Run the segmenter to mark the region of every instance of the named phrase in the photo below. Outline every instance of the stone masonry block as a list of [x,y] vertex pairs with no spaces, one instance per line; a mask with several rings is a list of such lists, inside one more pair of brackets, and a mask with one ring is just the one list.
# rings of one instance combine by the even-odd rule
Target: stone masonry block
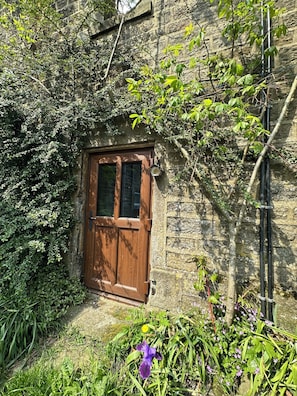
[[[180,251],[189,251],[193,252],[197,250],[197,245],[198,247],[199,243],[197,240],[190,237],[186,238],[182,237],[181,238],[175,237],[167,237],[166,244],[167,248],[170,249]],[[296,215],[297,217],[297,212]]]
[[206,220],[182,218],[168,217],[167,220],[167,233],[177,234],[182,235],[182,234],[201,235],[214,235],[214,225],[212,221]]
[[194,214],[196,211],[196,204],[192,202],[168,202],[167,207],[167,212],[174,212],[178,215],[183,214]]
[[177,252],[173,252],[167,251],[166,258],[166,264],[168,268],[172,268],[176,270],[186,271],[187,272],[192,273],[190,272],[195,272],[197,269],[195,262],[193,260],[194,252],[192,255],[190,251],[189,251],[188,255],[184,250],[182,254],[181,254]]
[[152,287],[149,302],[152,306],[163,308],[163,310],[165,306],[168,310],[175,311],[179,309],[180,301],[181,301],[182,291],[180,279],[180,275],[174,271],[152,270],[150,276],[150,278],[154,283]]

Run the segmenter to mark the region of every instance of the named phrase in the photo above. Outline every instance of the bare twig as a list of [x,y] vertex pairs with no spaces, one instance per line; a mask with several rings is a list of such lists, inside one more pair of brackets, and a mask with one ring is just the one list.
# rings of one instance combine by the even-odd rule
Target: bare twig
[[123,14],[121,19],[119,27],[117,36],[115,40],[114,44],[109,60],[106,70],[105,74],[101,79],[101,80],[105,80],[107,77],[108,76],[112,61],[117,45],[119,40],[122,28],[125,18],[124,14]]
[[39,80],[33,76],[29,74],[25,74],[25,73],[23,74],[39,84],[50,96],[51,94],[51,93],[43,83]]

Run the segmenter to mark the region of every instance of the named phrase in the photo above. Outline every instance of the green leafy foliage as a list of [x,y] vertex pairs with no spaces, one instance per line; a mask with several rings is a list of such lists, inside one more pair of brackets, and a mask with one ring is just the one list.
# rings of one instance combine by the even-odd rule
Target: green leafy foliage
[[[235,322],[228,328],[223,316],[224,304],[216,306],[216,326],[202,314],[196,311],[186,314],[172,314],[162,311],[148,311],[143,309],[131,310],[129,326],[124,327],[104,349],[98,344],[99,350],[89,362],[80,366],[67,359],[61,364],[54,365],[43,358],[30,368],[19,372],[6,382],[0,394],[5,395],[51,396],[60,394],[67,395],[136,395],[157,396],[182,395],[187,396],[197,392],[201,395],[212,393],[219,395],[228,395],[243,394],[251,396],[262,395],[281,395],[296,393],[296,362],[297,354],[296,345],[297,337],[259,319],[257,312],[248,304],[237,304],[235,308]],[[140,377],[139,368],[142,356],[135,346],[145,341],[163,355],[161,360],[154,359],[150,377],[144,380]],[[240,388],[242,383],[246,383],[245,388]]]
[[[269,12],[269,14],[274,20],[274,34],[278,37],[286,33],[286,27],[281,21],[281,16],[284,10],[277,8],[274,1],[251,0],[247,1],[233,0],[211,0],[210,3],[217,3],[218,7],[218,14],[219,18],[224,18],[227,22],[222,33],[225,38],[233,44],[232,48],[234,49],[234,45],[239,39],[242,44],[247,44],[251,45],[255,43],[260,46],[265,38],[265,34],[262,28],[261,17],[265,18]],[[275,53],[275,47],[270,49],[271,53]]]
[[[209,385],[211,381],[210,373],[206,370],[206,366],[218,364],[212,345],[209,340],[204,338],[204,331],[201,323],[197,322],[194,316],[177,315],[176,317],[165,312],[153,313],[143,318],[143,314],[133,318],[133,325],[118,334],[110,345],[108,352],[110,356],[118,362],[128,355],[125,359],[126,365],[121,373],[122,389],[122,394],[131,394],[140,389],[148,395],[188,394],[192,386],[196,386],[199,384],[200,389],[206,389]],[[153,365],[151,378],[142,382],[139,378],[138,369],[140,362],[140,353],[134,350],[137,344],[141,343],[145,339],[149,345],[155,347],[162,355],[162,361],[155,360]],[[125,381],[127,367],[129,371],[132,381]],[[145,323],[149,327],[146,333],[139,331]]]
[[[255,43],[261,46],[266,38],[260,19],[270,16],[274,29],[271,35],[277,37],[287,32],[281,21],[282,9],[277,8],[274,1],[266,1],[212,0],[217,6],[218,17],[224,19],[224,28],[222,35],[231,45],[232,50],[229,57],[226,51],[213,55],[207,47],[205,38],[207,31],[203,29],[196,30],[192,24],[186,27],[183,42],[170,45],[164,50],[165,58],[160,62],[157,72],[146,65],[141,68],[139,80],[127,78],[128,91],[140,101],[141,112],[131,114],[133,128],[142,123],[146,124],[165,139],[170,141],[182,153],[186,160],[186,167],[183,172],[186,178],[190,175],[195,175],[211,199],[213,204],[229,222],[238,216],[238,202],[245,202],[243,186],[248,182],[250,164],[256,157],[264,135],[268,133],[262,126],[260,110],[267,106],[263,99],[263,90],[268,89],[268,83],[263,77],[259,68],[261,64],[261,55],[259,50],[257,59],[251,56],[252,51],[248,51]],[[272,56],[277,48],[267,48],[267,56]],[[245,49],[245,53],[240,53],[243,43]]]
[[82,304],[86,296],[86,290],[81,284],[79,279],[75,278],[70,278],[67,271],[64,266],[59,265],[50,265],[42,271],[38,272],[30,284],[30,290],[29,295],[31,300],[36,302],[35,310],[37,311],[40,325],[44,327],[43,331],[56,326],[61,318],[64,316],[70,306]]
[[[134,314],[133,325],[117,335],[108,349],[110,357],[117,362],[126,361],[120,379],[123,387],[122,394],[132,394],[138,391],[142,394],[151,395],[171,395],[176,394],[187,395],[199,389],[200,394],[206,394],[210,387],[218,394],[235,395],[242,381],[248,376],[250,380],[249,395],[282,394],[287,390],[294,394],[296,387],[296,378],[294,374],[296,370],[296,336],[286,333],[266,322],[259,320],[257,312],[250,306],[237,304],[235,308],[235,319],[233,325],[228,327],[223,317],[224,305],[216,306],[216,325],[199,314],[183,315],[174,316],[164,312],[145,314]],[[133,348],[144,339],[162,354],[163,360],[154,362],[150,378],[144,381],[140,379],[138,371],[140,360],[140,353]],[[128,368],[130,380],[126,381]]]
[[0,300],[1,315],[0,320],[0,374],[13,365],[17,359],[23,357],[31,351],[38,337],[57,327],[60,319],[71,305],[81,304],[85,298],[85,291],[77,279],[70,279],[65,269],[61,266],[57,266],[51,265],[35,275],[35,279],[30,279],[27,286],[28,292],[27,296],[19,291],[18,296],[20,300],[16,300],[16,295],[9,294],[6,296],[2,294]]
[[[251,384],[249,392],[247,396],[253,396],[261,393],[261,395],[286,395],[288,390],[291,394],[295,394],[297,390],[297,363],[296,359],[297,349],[297,336],[291,335],[272,326],[267,332],[263,331],[265,324],[261,322],[254,333],[243,341],[243,354],[242,359],[246,361],[245,371],[250,378]],[[269,378],[267,378],[267,372],[269,372]]]
[[[125,100],[121,86],[123,68],[121,54],[114,61],[116,73],[110,73],[109,79],[102,79],[110,55],[105,43],[103,49],[86,34],[91,27],[94,13],[104,14],[110,10],[110,2],[98,0],[88,2],[88,7],[66,28],[69,20],[57,12],[49,0],[1,1],[0,36],[0,181],[0,303],[9,304],[9,309],[16,309],[15,317],[11,314],[3,315],[2,322],[5,334],[5,347],[0,365],[8,364],[30,346],[34,339],[31,327],[20,323],[31,309],[38,335],[54,324],[65,312],[68,306],[82,301],[84,291],[78,281],[70,279],[65,266],[65,257],[69,249],[69,236],[76,221],[73,210],[77,179],[77,167],[81,149],[92,132],[101,128],[111,134],[119,133],[111,119],[129,111],[129,100]],[[13,323],[17,323],[23,343],[13,341]],[[14,353],[9,352],[10,341],[14,344]],[[116,83],[119,90],[113,89]]]
[[[187,28],[185,43],[168,47],[166,51],[167,58],[159,64],[160,69],[157,73],[145,65],[141,70],[141,76],[140,80],[127,79],[129,92],[142,102],[142,111],[129,115],[133,120],[132,127],[136,127],[140,122],[148,125],[165,139],[171,141],[177,148],[181,147],[188,153],[184,175],[195,174],[213,200],[214,204],[227,219],[232,216],[234,208],[233,201],[238,202],[241,190],[234,186],[234,180],[241,180],[247,177],[245,161],[247,153],[254,154],[253,150],[261,137],[267,133],[262,126],[260,119],[256,114],[251,113],[251,106],[259,102],[260,98],[260,93],[266,86],[265,82],[248,72],[240,61],[234,58],[227,59],[221,55],[210,56],[205,59],[191,56],[191,52],[203,44],[201,40],[193,44],[192,29]],[[203,72],[200,79],[196,77],[189,79],[189,72],[193,64],[202,68]],[[179,57],[191,60],[187,63],[179,63]]]
[[37,337],[38,329],[37,316],[35,310],[35,305],[33,304],[24,303],[22,307],[17,308],[9,301],[2,300],[0,306],[1,310],[0,327],[0,373],[4,368],[9,367],[24,354],[31,350]]
[[[66,113],[62,114],[58,106],[52,107],[52,114],[48,108],[49,103],[29,91],[30,87],[25,85],[14,76],[3,73],[0,88],[2,95],[0,115],[2,126],[0,136],[3,146],[1,153],[1,204],[1,228],[0,235],[1,243],[0,252],[2,276],[0,282],[0,293],[14,299],[26,298],[29,282],[43,266],[60,262],[68,247],[68,237],[72,222],[72,213],[71,194],[73,194],[75,184],[74,173],[75,161],[78,151],[78,142],[68,125]],[[74,105],[68,114],[69,118],[73,116]],[[78,119],[74,120],[78,126]]]
[[61,366],[55,367],[49,364],[42,363],[35,365],[32,369],[21,372],[8,381],[3,392],[0,391],[0,395],[14,395],[19,396],[23,395],[38,396],[73,395],[94,396],[116,395],[118,393],[113,393],[115,386],[115,378],[108,372],[106,367],[102,367],[95,361],[92,362],[91,367],[85,368],[76,368],[73,363],[69,359],[65,359]]

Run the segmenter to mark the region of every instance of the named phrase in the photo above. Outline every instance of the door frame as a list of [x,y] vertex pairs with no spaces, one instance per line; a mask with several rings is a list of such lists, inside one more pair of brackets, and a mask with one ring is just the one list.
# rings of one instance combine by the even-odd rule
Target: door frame
[[[135,305],[146,303],[148,299],[150,290],[150,275],[151,267],[150,260],[151,238],[151,230],[149,230],[147,243],[146,266],[145,270],[146,274],[145,296],[144,301],[139,301],[131,299],[118,295],[113,294],[87,285],[86,282],[85,275],[87,271],[87,248],[88,240],[87,242],[89,222],[89,213],[88,213],[90,197],[90,182],[91,162],[93,157],[97,156],[113,156],[117,155],[119,156],[123,155],[124,156],[136,154],[149,155],[150,161],[150,167],[153,163],[154,153],[154,147],[152,144],[148,145],[140,144],[141,145],[110,147],[95,148],[86,151],[87,157],[87,167],[85,175],[86,179],[86,196],[85,205],[84,228],[84,243],[83,276],[86,286],[94,291],[98,294],[103,295],[109,298]],[[149,209],[148,216],[150,220],[149,223],[152,224],[152,191],[153,189],[152,176],[150,176],[149,199]]]

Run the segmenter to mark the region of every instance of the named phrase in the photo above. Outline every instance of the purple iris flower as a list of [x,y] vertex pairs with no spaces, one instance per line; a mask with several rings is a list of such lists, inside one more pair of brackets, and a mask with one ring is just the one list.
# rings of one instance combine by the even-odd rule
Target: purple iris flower
[[157,352],[155,348],[149,346],[146,341],[144,341],[136,347],[137,350],[143,352],[143,357],[139,370],[140,375],[142,379],[146,379],[150,376],[152,363],[153,358],[156,358],[157,360],[161,360],[162,358],[161,354]]

